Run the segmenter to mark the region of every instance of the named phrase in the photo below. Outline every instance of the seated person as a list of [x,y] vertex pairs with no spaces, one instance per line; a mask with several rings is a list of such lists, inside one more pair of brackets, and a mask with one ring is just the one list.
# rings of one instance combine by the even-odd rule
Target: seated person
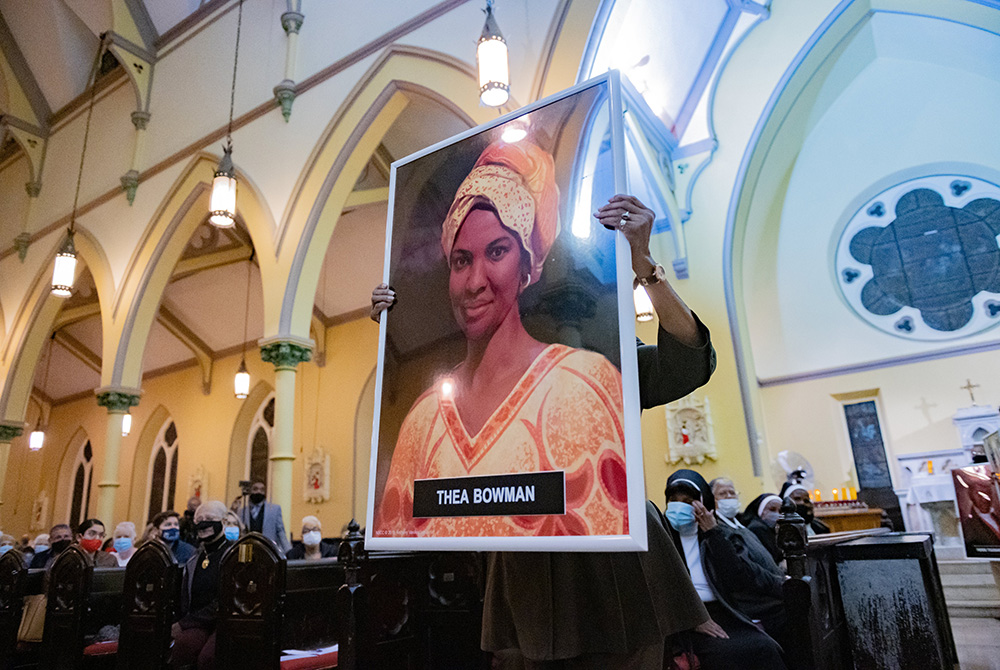
[[226,537],[223,530],[223,522],[227,509],[222,501],[206,501],[197,508],[194,515],[195,534],[199,539],[198,551],[186,563],[181,592],[181,617],[172,629],[174,643],[171,654],[171,666],[197,665],[200,670],[214,667],[215,645],[215,631],[217,619],[219,582],[221,558],[228,547],[232,544]]
[[779,495],[783,499],[789,496],[795,504],[797,513],[806,521],[807,536],[813,536],[819,534],[827,534],[832,531],[825,523],[815,517],[814,505],[810,498],[808,489],[801,484],[787,482],[783,485]]
[[4,533],[0,534],[0,556],[15,548],[16,542],[14,536]]
[[135,541],[136,535],[135,523],[125,521],[118,524],[115,529],[113,536],[113,545],[114,549],[111,554],[117,561],[118,567],[125,567],[136,551]]
[[[667,504],[666,516],[671,535],[688,568],[692,581],[711,618],[726,634],[725,638],[694,632],[691,636],[693,650],[704,670],[722,669],[729,670],[782,670],[786,668],[779,645],[755,625],[747,615],[736,608],[736,596],[745,601],[749,593],[757,591],[759,596],[769,590],[758,569],[733,545],[741,543],[725,526],[719,524],[709,508],[714,506],[714,499],[706,481],[696,471],[678,470],[669,477],[666,490]],[[768,593],[770,601],[779,602],[777,594]]]
[[105,538],[105,527],[102,521],[91,517],[80,524],[76,538],[77,544],[93,559],[95,567],[118,567],[118,562],[111,554],[102,550]]
[[33,561],[35,555],[49,549],[50,537],[49,533],[39,533],[34,539],[31,544],[31,556],[27,557],[29,566]]
[[765,493],[754,499],[746,508],[741,518],[741,522],[752,532],[757,536],[761,543],[770,554],[775,562],[780,565],[784,558],[783,553],[777,545],[776,532],[776,523],[780,517],[781,497],[771,493]]
[[732,600],[735,607],[753,620],[761,623],[767,633],[786,649],[794,646],[794,642],[787,639],[785,627],[787,620],[784,604],[783,586],[786,576],[756,535],[741,524],[736,517],[741,510],[737,492],[732,481],[726,478],[717,478],[710,483],[710,490],[715,499],[715,516],[726,528],[729,539],[739,555],[747,561],[751,580],[748,588],[735,590],[732,594]]
[[50,530],[48,537],[47,547],[43,549],[39,549],[36,545],[36,552],[29,566],[30,569],[47,569],[58,555],[72,544],[73,538],[73,534],[72,530],[68,524],[56,524]]
[[223,520],[223,530],[227,540],[234,542],[238,540],[244,533],[246,529],[235,512],[229,510]]
[[290,560],[296,559],[317,560],[323,558],[336,558],[338,547],[333,543],[327,542],[322,539],[322,531],[320,522],[317,517],[309,515],[304,517],[302,521],[302,543],[295,543],[285,556]]
[[181,539],[180,516],[176,511],[168,510],[159,513],[153,518],[150,524],[152,528],[148,533],[154,537],[158,537],[171,551],[178,564],[183,565],[197,552],[195,547]]

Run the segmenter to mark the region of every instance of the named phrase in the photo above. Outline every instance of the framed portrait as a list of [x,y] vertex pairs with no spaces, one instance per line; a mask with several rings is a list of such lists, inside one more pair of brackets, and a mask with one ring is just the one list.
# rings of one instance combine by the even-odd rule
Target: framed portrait
[[951,469],[956,495],[956,501],[962,535],[967,557],[1000,560],[1000,500],[996,478],[990,465],[980,464]]
[[617,72],[610,72],[392,163],[384,280],[397,294],[396,304],[381,319],[365,545],[372,549],[547,551],[633,551],[646,549],[645,488],[642,470],[632,273],[628,243],[620,232],[604,229],[592,214],[614,194],[626,192],[622,81]]

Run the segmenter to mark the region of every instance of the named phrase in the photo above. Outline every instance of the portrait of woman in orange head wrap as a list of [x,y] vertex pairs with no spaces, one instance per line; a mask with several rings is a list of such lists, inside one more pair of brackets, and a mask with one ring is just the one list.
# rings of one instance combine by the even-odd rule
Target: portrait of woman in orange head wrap
[[[600,353],[559,343],[545,343],[527,332],[518,302],[524,291],[539,281],[560,229],[560,194],[552,155],[528,140],[509,143],[498,139],[487,145],[459,186],[441,226],[440,246],[447,266],[448,299],[453,317],[464,338],[464,358],[454,367],[445,371],[413,402],[399,430],[385,485],[374,506],[373,537],[469,537],[615,535],[628,534],[626,478],[621,375],[619,369]],[[414,517],[414,482],[418,480],[562,470],[565,478],[565,513],[524,516],[476,516]]]

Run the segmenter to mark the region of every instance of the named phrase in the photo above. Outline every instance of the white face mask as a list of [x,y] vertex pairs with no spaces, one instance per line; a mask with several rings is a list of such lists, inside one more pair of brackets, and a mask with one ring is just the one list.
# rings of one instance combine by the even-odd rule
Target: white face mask
[[319,545],[322,539],[322,535],[320,531],[309,531],[303,535],[303,543],[307,546],[313,547]]
[[740,502],[738,498],[725,499],[717,500],[716,505],[719,514],[728,519],[733,519],[741,510]]

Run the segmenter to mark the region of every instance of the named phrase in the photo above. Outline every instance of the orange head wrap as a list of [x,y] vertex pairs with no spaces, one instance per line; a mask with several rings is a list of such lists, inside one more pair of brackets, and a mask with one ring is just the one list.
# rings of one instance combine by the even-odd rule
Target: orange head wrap
[[555,181],[554,163],[550,154],[530,142],[506,143],[498,140],[486,147],[470,173],[459,187],[443,225],[441,242],[445,257],[449,257],[458,231],[468,214],[477,204],[486,203],[495,208],[502,224],[516,234],[530,257],[532,283],[539,278],[544,261],[559,231],[559,191]]

